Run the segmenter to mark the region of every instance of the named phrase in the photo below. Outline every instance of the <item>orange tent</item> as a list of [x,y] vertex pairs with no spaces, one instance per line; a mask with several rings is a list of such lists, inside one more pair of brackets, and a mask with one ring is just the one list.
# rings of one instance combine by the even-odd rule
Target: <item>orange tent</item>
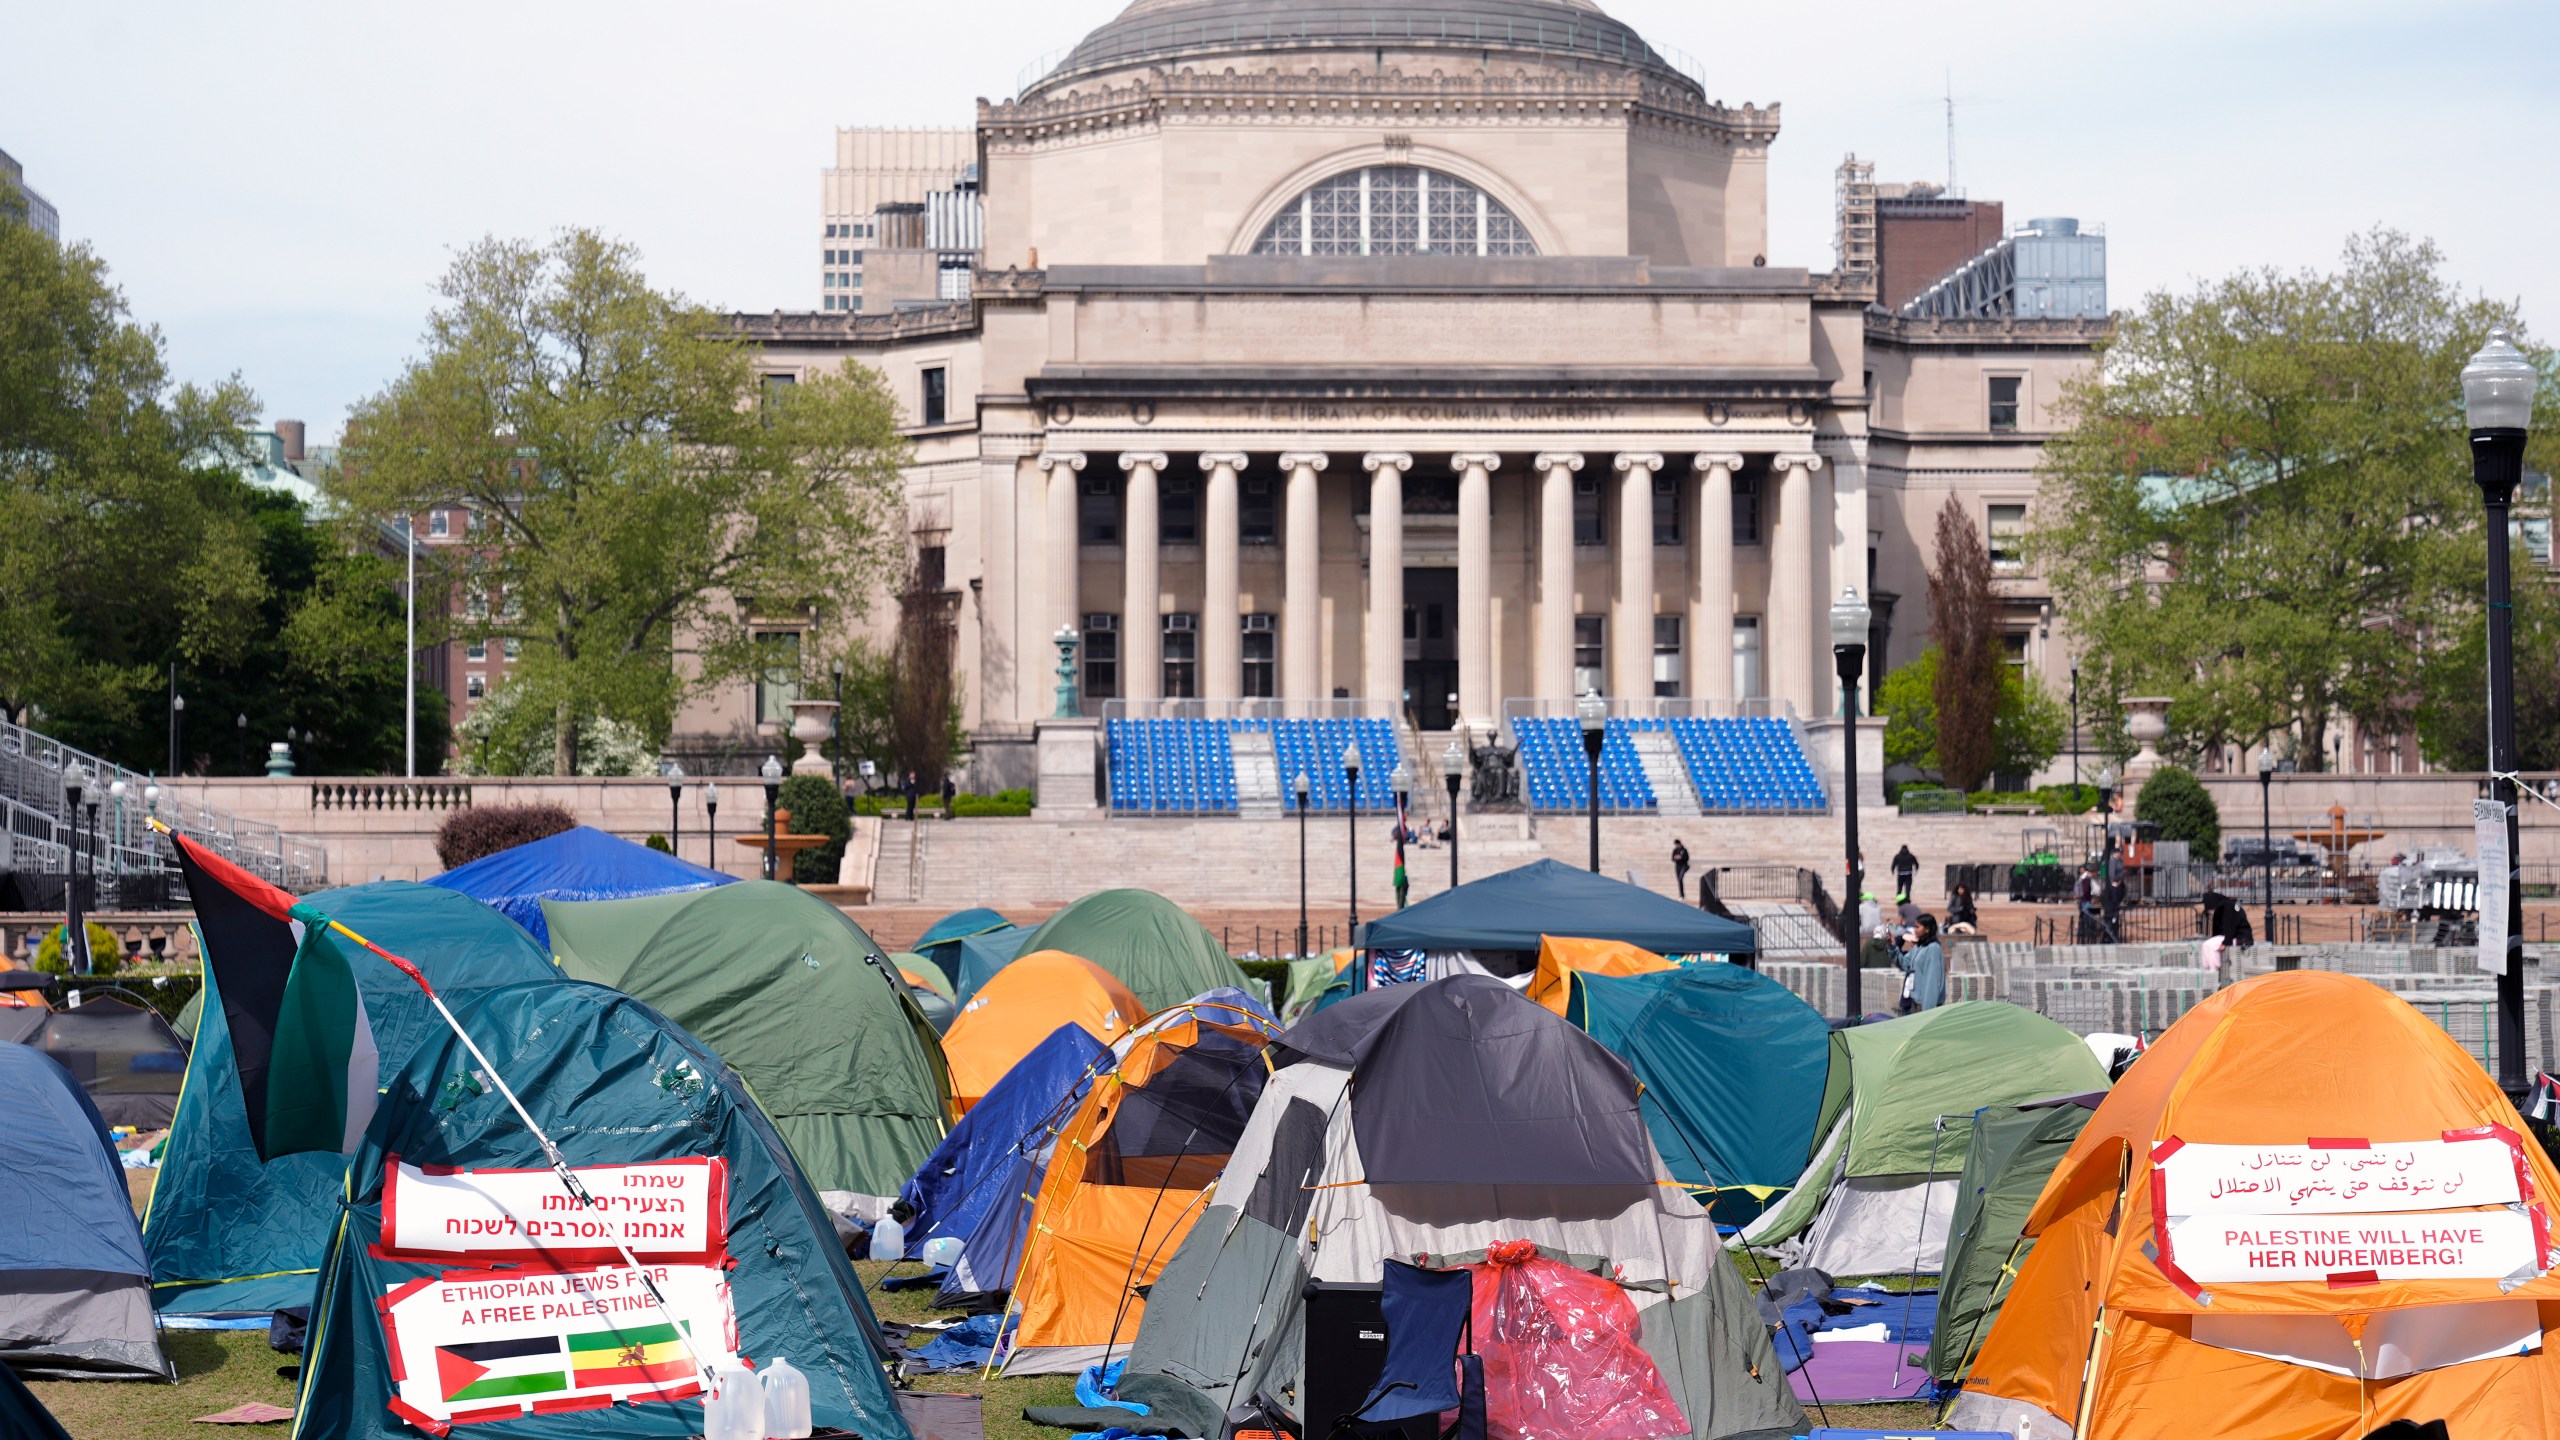
[[1631,944],[1617,941],[1542,935],[1537,969],[1524,995],[1560,1016],[1565,1014],[1570,988],[1568,975],[1574,971],[1611,976],[1626,976],[1676,968],[1673,963],[1660,955]]
[[1097,964],[1062,951],[1044,950],[1016,958],[975,993],[942,1037],[957,1104],[965,1113],[1001,1078],[1061,1025],[1076,1024],[1105,1046],[1115,1044],[1146,1018],[1144,1009],[1121,981]]
[[1012,1299],[1022,1318],[1006,1374],[1073,1372],[1098,1362],[1113,1346],[1125,1352],[1138,1333],[1146,1289],[1179,1248],[1224,1169],[1269,1076],[1263,1048],[1279,1027],[1247,1011],[1214,1002],[1188,1002],[1158,1014],[1125,1042],[1116,1068],[1093,1083],[1072,1121],[1062,1129],[1033,1208]]
[[[2211,1435],[2353,1440],[2397,1419],[2443,1419],[2459,1437],[2560,1435],[2560,1282],[2548,1224],[2560,1176],[2481,1065],[2442,1030],[2391,993],[2350,975],[2305,971],[2260,976],[2218,993],[2173,1025],[2117,1083],[2045,1187],[2024,1228],[2033,1247],[1948,1419],[1962,1428],[2095,1440]],[[2456,1190],[2491,1204],[2447,1204]]]

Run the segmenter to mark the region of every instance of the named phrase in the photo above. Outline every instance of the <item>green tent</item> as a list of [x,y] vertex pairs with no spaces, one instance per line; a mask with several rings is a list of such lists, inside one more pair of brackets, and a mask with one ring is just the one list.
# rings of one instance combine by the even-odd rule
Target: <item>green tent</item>
[[1816,1011],[1776,981],[1738,964],[1703,962],[1641,975],[1611,977],[1571,971],[1566,1016],[1627,1063],[1643,1084],[1642,1107],[1655,1147],[1676,1180],[1699,1191],[1721,1223],[1746,1223],[1795,1182],[1820,1138],[1848,1099],[1849,1065],[1836,1062],[1829,1026]]
[[[451,1432],[559,1439],[699,1436],[705,1426],[694,1360],[785,1358],[808,1379],[814,1421],[877,1440],[911,1440],[881,1367],[888,1350],[826,1211],[735,1071],[665,1016],[622,993],[556,978],[484,992],[458,1014],[480,1057],[446,1031],[386,1077],[382,1106],[350,1161],[312,1314],[294,1435],[394,1440]],[[475,1174],[542,1204],[556,1235],[602,1232],[636,1248],[655,1273],[665,1307],[641,1295],[614,1251],[517,1251],[518,1236],[453,1243],[448,1229],[397,1223],[435,1195],[436,1175]],[[507,1083],[598,1198],[650,1200],[646,1221],[573,1215],[533,1134],[488,1077]],[[652,1249],[652,1236],[693,1239],[680,1216],[701,1216],[700,1250]],[[395,1204],[413,1184],[420,1199]]]
[[1756,1247],[1779,1247],[1784,1260],[1841,1276],[1936,1270],[1941,1266],[1966,1140],[1961,1125],[1981,1107],[2104,1091],[2108,1077],[2084,1041],[2064,1027],[2021,1006],[1972,1000],[1833,1034],[1849,1064],[1851,1096],[1786,1200],[1747,1226],[1740,1240]]
[[[337,1223],[346,1162],[337,1154],[293,1153],[262,1164],[252,1145],[227,1023],[208,967],[195,1042],[144,1222],[145,1247],[152,1265],[155,1307],[164,1314],[267,1310],[309,1304],[317,1270]],[[308,904],[418,965],[450,1007],[461,1009],[491,986],[558,978],[528,934],[496,910],[460,892],[408,882],[381,882],[326,891],[307,897]],[[421,1047],[450,1034],[421,990],[394,966],[365,951],[349,950],[385,1078]]]
[[841,911],[788,884],[754,881],[661,896],[590,902],[543,902],[556,960],[568,976],[613,987],[643,1000],[692,1032],[742,1075],[818,1190],[893,1197],[944,1134],[947,1084],[938,1038],[879,947]]
[[2026,1107],[1993,1105],[1975,1113],[1951,1222],[1935,1330],[1925,1362],[1930,1376],[1943,1383],[1961,1381],[1995,1322],[2010,1285],[2034,1242],[2022,1236],[2022,1227],[2046,1183],[2084,1128],[2092,1110],[2077,1102]]
[[1020,955],[1055,949],[1084,958],[1111,972],[1153,1013],[1219,987],[1246,988],[1246,977],[1217,939],[1189,915],[1161,896],[1138,888],[1101,891],[1078,900],[1034,929],[1018,948]]

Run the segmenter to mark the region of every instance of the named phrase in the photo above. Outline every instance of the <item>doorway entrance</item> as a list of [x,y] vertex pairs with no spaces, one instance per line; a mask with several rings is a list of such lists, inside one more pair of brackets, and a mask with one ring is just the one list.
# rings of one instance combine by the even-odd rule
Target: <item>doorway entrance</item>
[[1457,614],[1457,572],[1454,567],[1409,567],[1404,572],[1405,613],[1404,620],[1404,685],[1406,708],[1418,729],[1426,732],[1452,729],[1456,720],[1453,701],[1458,679],[1456,642]]

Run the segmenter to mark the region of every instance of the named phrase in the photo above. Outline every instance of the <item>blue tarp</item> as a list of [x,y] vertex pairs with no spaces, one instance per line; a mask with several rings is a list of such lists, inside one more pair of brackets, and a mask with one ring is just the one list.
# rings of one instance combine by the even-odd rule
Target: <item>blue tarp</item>
[[42,1052],[21,1044],[0,1044],[0,1090],[10,1118],[0,1129],[0,1168],[20,1201],[0,1210],[0,1271],[77,1270],[141,1278],[149,1274],[121,1163],[98,1111],[68,1071]]
[[1021,1152],[1045,1147],[1051,1131],[1071,1118],[1093,1075],[1110,1063],[1110,1050],[1077,1025],[1061,1025],[1002,1077],[948,1134],[898,1196],[914,1213],[906,1222],[907,1258],[922,1258],[924,1243],[939,1236],[967,1240],[993,1209],[1020,1207],[1021,1201],[1005,1182]]
[[541,908],[542,900],[579,901],[630,898],[699,889],[729,883],[735,878],[589,827],[580,827],[493,854],[429,879],[426,883],[454,890],[489,904],[524,928],[547,953],[551,944]]
[[1470,883],[1366,923],[1359,932],[1358,946],[1372,950],[1536,952],[1546,935],[1622,941],[1666,955],[1757,953],[1753,929],[1649,890],[1549,860],[1541,860]]

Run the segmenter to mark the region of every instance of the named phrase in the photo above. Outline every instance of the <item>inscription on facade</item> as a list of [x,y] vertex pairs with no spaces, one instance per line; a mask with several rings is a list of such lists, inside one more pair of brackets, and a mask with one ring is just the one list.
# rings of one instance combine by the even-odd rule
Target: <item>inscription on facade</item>
[[1416,403],[1406,402],[1302,402],[1286,401],[1246,407],[1247,418],[1271,423],[1302,424],[1418,423],[1422,424],[1505,423],[1534,423],[1568,421],[1614,421],[1628,416],[1624,406],[1597,403],[1563,402]]

